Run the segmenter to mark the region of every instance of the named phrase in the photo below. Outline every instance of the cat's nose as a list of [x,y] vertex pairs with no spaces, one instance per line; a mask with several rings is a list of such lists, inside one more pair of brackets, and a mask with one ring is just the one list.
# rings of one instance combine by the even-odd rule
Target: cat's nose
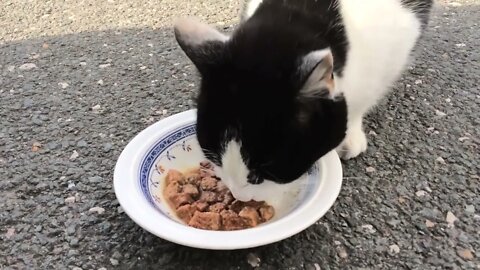
[[250,171],[247,177],[247,182],[251,184],[261,184],[264,180],[264,179],[256,174],[255,171]]

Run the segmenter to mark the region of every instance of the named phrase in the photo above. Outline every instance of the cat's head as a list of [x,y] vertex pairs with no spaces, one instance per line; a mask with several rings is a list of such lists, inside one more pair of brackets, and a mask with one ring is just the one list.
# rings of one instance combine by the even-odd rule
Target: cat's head
[[260,184],[265,179],[280,183],[287,183],[296,179],[306,172],[319,158],[336,147],[343,139],[346,131],[347,109],[343,97],[334,95],[335,81],[333,75],[333,57],[328,47],[323,47],[317,44],[313,48],[311,42],[295,35],[295,29],[269,32],[261,26],[245,24],[235,31],[231,37],[225,35],[207,25],[192,19],[186,19],[176,22],[175,35],[178,43],[200,72],[202,80],[198,100],[197,136],[206,156],[219,167],[223,178],[229,178],[230,185]]

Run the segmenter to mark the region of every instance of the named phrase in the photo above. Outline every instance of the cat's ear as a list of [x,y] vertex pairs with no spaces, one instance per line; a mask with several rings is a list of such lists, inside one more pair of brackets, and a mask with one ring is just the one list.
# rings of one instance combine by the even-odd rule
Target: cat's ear
[[175,21],[174,31],[176,40],[182,49],[195,65],[200,72],[200,73],[204,73],[208,71],[210,66],[218,61],[223,52],[225,43],[229,38],[228,36],[220,32],[214,28],[193,18],[183,18]]
[[302,58],[299,71],[304,82],[300,90],[300,96],[306,98],[315,98],[319,97],[326,98],[333,98],[335,86],[333,75],[333,57],[330,49],[325,49],[323,50],[313,51]]

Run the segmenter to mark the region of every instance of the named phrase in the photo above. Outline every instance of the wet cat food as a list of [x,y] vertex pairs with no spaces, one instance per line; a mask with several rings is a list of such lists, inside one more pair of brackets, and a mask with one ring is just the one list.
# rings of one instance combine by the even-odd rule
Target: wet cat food
[[214,173],[212,164],[206,161],[200,163],[199,168],[183,173],[176,170],[169,170],[165,178],[164,196],[172,209],[174,209],[178,218],[190,226],[201,229],[210,230],[238,230],[254,227],[269,220],[274,216],[275,212],[273,207],[263,202],[252,201],[244,202],[236,200],[228,189]]

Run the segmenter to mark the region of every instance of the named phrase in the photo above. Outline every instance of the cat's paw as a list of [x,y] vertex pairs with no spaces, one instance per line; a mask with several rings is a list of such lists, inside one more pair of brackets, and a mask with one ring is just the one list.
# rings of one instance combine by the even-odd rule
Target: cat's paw
[[335,149],[341,158],[347,160],[355,157],[367,150],[367,139],[365,134],[362,129],[354,129],[356,130],[349,131],[346,136],[343,142]]

